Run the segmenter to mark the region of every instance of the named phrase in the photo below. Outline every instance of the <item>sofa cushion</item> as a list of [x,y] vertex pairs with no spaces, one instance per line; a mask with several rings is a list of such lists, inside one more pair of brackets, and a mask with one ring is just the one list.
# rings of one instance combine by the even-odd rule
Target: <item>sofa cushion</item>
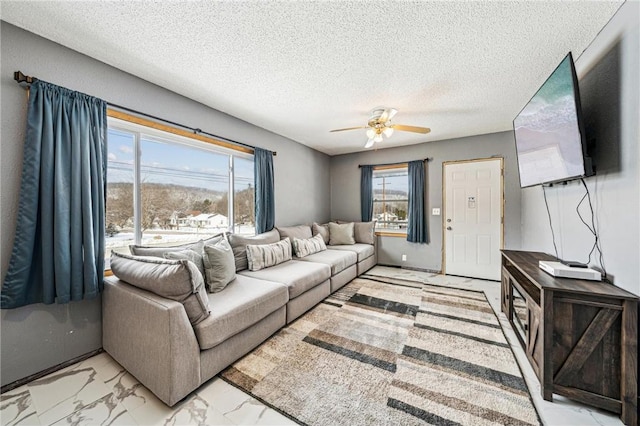
[[196,266],[206,281],[203,259],[204,241],[201,240],[193,245],[188,249],[173,251],[164,252],[163,256],[165,259],[176,260],[187,260],[193,262]]
[[214,347],[231,337],[257,323],[270,314],[288,303],[288,294],[287,287],[280,283],[260,280],[246,276],[239,275],[222,291],[209,295],[209,303],[212,308],[212,312],[210,316],[195,326],[194,329],[200,348],[204,350]]
[[330,238],[329,245],[336,245],[355,244],[354,233],[354,222],[342,224],[331,222],[329,224],[329,232]]
[[354,238],[356,243],[370,244],[373,245],[375,241],[375,221],[368,222],[354,222]]
[[257,271],[242,270],[240,274],[254,278],[277,282],[285,284],[289,290],[289,298],[292,299],[329,279],[331,275],[331,269],[328,265],[310,262],[303,262],[295,260],[291,260],[275,266]]
[[314,222],[312,226],[312,230],[313,236],[320,235],[321,235],[326,245],[327,244],[328,244],[330,239],[329,228],[328,224],[319,224]]
[[294,238],[303,239],[307,239],[312,237],[312,231],[311,226],[307,225],[298,225],[300,226],[282,227],[277,227],[281,239],[289,237],[291,242]]
[[212,293],[218,292],[225,288],[230,282],[234,280],[236,276],[234,256],[231,247],[225,238],[214,244],[210,244],[204,245],[204,253],[203,260],[205,271],[205,281],[207,286],[207,290]]
[[284,239],[276,243],[259,245],[247,245],[246,247],[248,263],[248,269],[252,271],[256,271],[283,263],[292,259],[292,250],[290,241],[288,237]]
[[351,251],[327,249],[323,251],[312,254],[300,259],[299,260],[325,264],[331,266],[331,275],[334,276],[351,266],[357,264],[357,256],[356,252]]
[[246,246],[249,244],[255,245],[275,243],[280,241],[280,233],[275,229],[258,235],[252,236],[233,234],[229,234],[229,241],[233,251],[237,271],[243,270],[248,268],[248,264],[246,252]]
[[225,233],[219,233],[209,238],[195,242],[186,243],[186,244],[177,245],[161,247],[157,246],[152,246],[130,245],[129,248],[132,255],[139,256],[151,256],[163,258],[165,253],[190,249],[201,242],[208,244],[218,241],[224,237]]
[[358,263],[365,259],[375,254],[375,250],[373,245],[367,244],[356,243],[351,245],[344,245],[332,246],[327,249],[332,250],[338,250],[351,251],[357,253]]
[[317,235],[310,238],[304,239],[294,238],[292,241],[292,246],[296,256],[300,258],[328,249],[327,248],[324,241],[321,235]]
[[209,304],[202,276],[195,265],[191,262],[186,260],[168,260],[152,257],[131,256],[112,252],[111,257],[111,270],[119,279],[139,288],[149,291],[163,297],[182,303],[191,324],[195,325],[209,316]]

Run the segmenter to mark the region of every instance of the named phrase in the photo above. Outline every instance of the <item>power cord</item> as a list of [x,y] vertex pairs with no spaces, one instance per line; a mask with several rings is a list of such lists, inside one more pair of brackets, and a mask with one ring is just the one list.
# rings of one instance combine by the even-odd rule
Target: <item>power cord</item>
[[555,240],[555,235],[554,230],[552,225],[552,221],[548,204],[545,187],[546,186],[542,185],[543,193],[543,195],[548,216],[549,225],[551,230],[554,249],[556,258],[559,259],[558,252]]
[[[596,249],[599,255],[598,259],[602,272],[605,281],[607,281],[607,277],[606,268],[604,264],[603,251],[602,253],[601,242],[596,228],[595,215],[590,193],[585,181],[582,177],[581,182],[585,189],[585,193],[576,207],[576,211],[578,216],[582,222],[584,224],[594,237],[594,243],[589,254],[587,264],[589,264],[593,253]],[[582,216],[579,209],[586,197],[588,201],[591,215],[591,226],[586,222]]]

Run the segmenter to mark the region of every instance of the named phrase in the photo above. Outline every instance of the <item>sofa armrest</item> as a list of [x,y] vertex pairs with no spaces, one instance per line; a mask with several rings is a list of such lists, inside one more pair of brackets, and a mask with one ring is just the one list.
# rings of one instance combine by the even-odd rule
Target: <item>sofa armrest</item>
[[182,304],[134,287],[114,277],[107,277],[102,298],[103,314],[103,348],[118,362],[167,405],[172,406],[200,385],[200,350],[195,334]]

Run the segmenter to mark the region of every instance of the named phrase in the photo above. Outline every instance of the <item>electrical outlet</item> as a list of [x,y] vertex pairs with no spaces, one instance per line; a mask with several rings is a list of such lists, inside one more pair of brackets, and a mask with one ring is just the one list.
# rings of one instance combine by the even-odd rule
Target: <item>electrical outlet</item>
[[403,262],[407,261],[407,257],[406,254],[403,254],[402,256],[402,260]]
[[442,213],[441,212],[440,208],[433,208],[432,211],[432,215],[437,216],[438,216]]

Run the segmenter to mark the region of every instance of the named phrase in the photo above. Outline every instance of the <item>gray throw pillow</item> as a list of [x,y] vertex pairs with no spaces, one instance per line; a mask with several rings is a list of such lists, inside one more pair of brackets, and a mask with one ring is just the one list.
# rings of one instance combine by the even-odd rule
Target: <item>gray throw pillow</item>
[[212,293],[218,292],[224,289],[229,283],[235,279],[236,275],[234,256],[231,247],[226,239],[222,239],[216,244],[205,245],[203,258],[205,270],[205,279],[208,291]]
[[292,259],[290,239],[288,237],[276,243],[260,245],[246,245],[246,251],[248,262],[248,268],[252,271],[256,271],[285,262]]
[[289,237],[292,242],[294,238],[303,239],[307,239],[312,237],[312,233],[311,226],[307,225],[298,225],[300,226],[282,227],[277,227],[281,239]]
[[307,239],[303,239],[293,238],[292,244],[294,251],[297,257],[301,258],[327,249],[327,248],[321,235],[317,235],[313,237]]
[[375,221],[368,222],[354,222],[354,238],[356,243],[360,243],[369,244],[373,245],[375,241]]
[[248,268],[248,264],[246,250],[246,246],[250,244],[254,245],[274,243],[280,241],[280,233],[275,229],[255,236],[250,236],[234,234],[229,234],[229,242],[232,248],[235,260],[236,268],[236,272]]
[[329,228],[328,224],[324,224],[320,225],[320,224],[314,222],[312,226],[312,230],[313,236],[320,235],[321,235],[326,245],[327,244],[328,244],[330,239]]
[[354,233],[354,223],[338,224],[339,223],[329,222],[329,230],[330,238],[329,245],[348,245],[355,244]]
[[200,272],[203,277],[205,277],[205,269],[203,259],[204,241],[201,240],[195,244],[189,249],[177,251],[165,252],[163,256],[165,259],[180,260],[187,260],[193,262],[196,266]]
[[149,291],[163,297],[182,303],[191,324],[195,325],[209,316],[209,301],[207,296],[203,279],[197,268],[192,262],[185,260],[167,260],[155,257],[132,256],[111,252],[111,270],[119,279],[139,288]]

